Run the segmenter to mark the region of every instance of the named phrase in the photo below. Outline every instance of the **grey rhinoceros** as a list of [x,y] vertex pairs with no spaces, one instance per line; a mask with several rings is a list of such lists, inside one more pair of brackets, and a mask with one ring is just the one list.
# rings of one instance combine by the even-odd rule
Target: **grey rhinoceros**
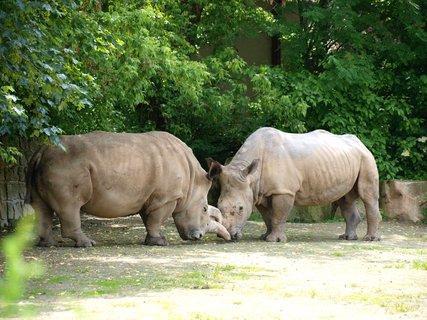
[[[202,168],[189,147],[176,137],[166,132],[154,132],[135,134],[123,133],[93,132],[87,134],[71,136],[60,136],[62,147],[43,146],[34,154],[29,163],[27,174],[27,193],[25,201],[29,210],[34,209],[39,217],[40,246],[58,245],[52,234],[52,219],[55,211],[60,221],[62,237],[74,240],[77,247],[88,247],[94,245],[95,241],[87,237],[81,229],[80,210],[98,217],[113,218],[140,213],[147,232],[145,243],[151,245],[168,245],[165,237],[161,235],[160,228],[164,221],[172,215],[182,240],[198,240],[207,232],[214,232],[226,239],[231,238],[225,228],[219,222],[217,209],[207,205],[207,195],[212,182]],[[214,218],[210,217],[210,212],[214,212]]]
[[367,233],[364,240],[379,240],[378,229],[381,218],[378,202],[379,194],[379,179],[375,159],[371,153],[355,135],[335,135],[323,130],[318,130],[303,134],[286,133],[273,128],[260,128],[249,136],[228,165],[224,166],[211,158],[207,159],[210,178],[218,175],[221,191],[217,206],[223,215],[223,223],[235,240],[242,237],[241,231],[252,211],[254,205],[258,208],[267,227],[267,231],[261,238],[269,242],[286,241],[284,226],[289,213],[293,206],[310,206],[337,201],[346,222],[346,231],[338,238],[352,240],[357,239],[356,228],[361,218],[354,201],[360,197],[366,209],[367,223]]

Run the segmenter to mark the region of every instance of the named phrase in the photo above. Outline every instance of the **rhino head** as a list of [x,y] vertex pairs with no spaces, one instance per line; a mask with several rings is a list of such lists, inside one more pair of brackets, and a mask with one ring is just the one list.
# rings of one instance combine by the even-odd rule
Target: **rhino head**
[[206,174],[198,183],[198,188],[194,188],[191,193],[191,196],[184,210],[181,210],[173,214],[173,218],[176,226],[181,238],[184,240],[198,240],[202,238],[205,233],[214,233],[225,240],[229,240],[231,239],[230,235],[226,229],[221,223],[222,221],[221,212],[215,207],[208,205],[207,198],[207,194],[212,183]]
[[253,161],[247,166],[241,169],[229,165],[224,166],[209,157],[207,161],[209,168],[209,177],[219,176],[219,180],[221,192],[218,202],[218,207],[223,216],[222,222],[223,226],[227,229],[233,239],[239,240],[242,236],[242,230],[252,212],[254,197],[253,184],[255,180],[255,173],[257,170],[259,159]]

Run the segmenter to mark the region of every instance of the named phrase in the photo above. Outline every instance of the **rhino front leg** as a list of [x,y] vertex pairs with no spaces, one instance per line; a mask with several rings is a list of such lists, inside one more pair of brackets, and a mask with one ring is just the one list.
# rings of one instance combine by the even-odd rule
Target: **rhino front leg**
[[271,233],[272,229],[271,218],[271,212],[269,209],[262,206],[257,206],[257,208],[259,211],[265,223],[266,227],[266,233],[262,234],[260,237],[261,240],[266,240],[267,236]]
[[160,230],[162,225],[172,213],[176,206],[176,202],[170,202],[161,207],[154,210],[148,210],[145,213],[141,214],[147,233],[144,243],[146,245],[150,245],[167,246],[168,243],[165,237],[161,234]]
[[284,232],[284,226],[290,212],[293,206],[294,202],[294,196],[288,195],[272,195],[272,204],[271,227],[271,233],[266,236],[265,240],[269,242],[286,242],[287,240],[286,236]]

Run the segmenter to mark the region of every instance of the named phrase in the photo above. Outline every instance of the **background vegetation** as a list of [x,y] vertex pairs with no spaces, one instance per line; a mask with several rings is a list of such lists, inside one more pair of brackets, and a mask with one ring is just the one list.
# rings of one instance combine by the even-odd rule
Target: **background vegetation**
[[[190,145],[200,160],[209,155],[222,161],[233,154],[248,135],[260,126],[272,126],[286,131],[301,132],[322,128],[337,133],[356,133],[375,155],[382,178],[427,179],[426,151],[427,147],[426,117],[427,89],[427,2],[420,0],[328,0],[310,1],[200,0],[119,0],[45,1],[7,0],[1,2],[0,13],[0,155],[5,162],[13,163],[19,151],[16,147],[18,138],[35,137],[40,140],[58,143],[58,133],[74,134],[99,129],[114,131],[140,132],[154,129],[170,131]],[[236,38],[259,36],[262,32],[281,40],[280,64],[274,65],[250,65],[240,57],[234,46]],[[200,50],[208,47],[210,54],[201,55]]]

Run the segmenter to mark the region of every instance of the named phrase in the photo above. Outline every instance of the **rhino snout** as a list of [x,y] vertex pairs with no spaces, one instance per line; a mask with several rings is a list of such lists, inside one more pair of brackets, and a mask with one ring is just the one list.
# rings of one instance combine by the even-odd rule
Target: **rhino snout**
[[202,238],[204,234],[203,233],[202,231],[198,230],[191,230],[188,234],[188,239],[191,240],[198,240]]
[[240,229],[235,228],[231,228],[229,231],[230,235],[232,240],[240,240],[242,238],[242,234]]

